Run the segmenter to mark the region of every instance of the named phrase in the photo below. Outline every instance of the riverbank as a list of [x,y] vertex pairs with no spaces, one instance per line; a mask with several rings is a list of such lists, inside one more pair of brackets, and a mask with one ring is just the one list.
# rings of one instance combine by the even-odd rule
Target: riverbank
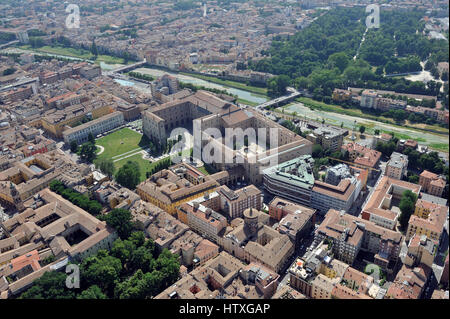
[[367,133],[372,134],[377,130],[383,133],[394,133],[399,139],[411,139],[416,141],[438,151],[449,152],[449,147],[448,134],[439,134],[417,130],[394,124],[381,122],[376,119],[365,119],[353,114],[345,114],[335,111],[312,106],[311,103],[322,103],[310,99],[300,98],[301,101],[305,101],[306,103],[301,102],[293,103],[274,110],[279,113],[294,115],[301,119],[303,118],[319,122],[324,121],[325,123],[337,126],[342,126],[352,131],[356,123],[357,127],[364,125]]
[[214,82],[201,79],[199,77],[183,72],[169,71],[162,68],[144,67],[133,70],[133,72],[150,75],[154,77],[159,77],[165,74],[171,75],[177,78],[181,82],[213,89],[224,90],[230,94],[238,97],[237,103],[248,104],[246,105],[255,106],[263,103],[268,101],[269,99],[267,96],[248,91],[247,89],[240,89],[226,85],[215,83]]
[[[33,48],[29,45],[24,45],[16,47],[23,50],[31,51],[39,53],[44,53],[65,56],[73,57],[94,62],[94,63],[99,64],[102,62],[108,64],[121,64],[125,65],[124,59],[108,55],[98,55],[97,58],[88,50],[74,48],[70,47],[54,46],[45,46],[38,48]],[[131,64],[136,61],[128,61],[127,64]]]
[[202,80],[222,85],[239,89],[263,96],[267,98],[267,88],[253,86],[240,82],[228,80],[224,80],[210,76],[204,75],[200,75],[196,73],[180,72],[180,74],[189,75],[187,76],[195,77]]
[[[307,106],[311,108],[329,112],[333,112],[343,114],[360,118],[364,119],[368,119],[377,121],[392,125],[399,125],[391,118],[364,113],[361,109],[353,108],[343,108],[342,106],[327,104],[323,102],[316,101],[310,98],[301,97],[295,100],[300,102]],[[432,133],[439,134],[448,135],[448,129],[441,127],[437,125],[425,125],[420,123],[414,124],[406,124],[400,126],[419,131],[424,131]]]

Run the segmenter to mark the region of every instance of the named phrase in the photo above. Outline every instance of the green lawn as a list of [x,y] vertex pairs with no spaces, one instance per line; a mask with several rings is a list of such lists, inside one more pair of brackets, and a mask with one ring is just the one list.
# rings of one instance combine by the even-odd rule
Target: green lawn
[[209,175],[209,174],[205,167],[203,166],[198,168],[196,168],[204,174],[207,175]]
[[443,143],[433,143],[435,144],[430,144],[429,147],[436,150],[440,151],[449,152],[449,144]]
[[[400,138],[398,139],[403,139],[407,140],[409,139],[414,140],[418,142],[427,142],[427,140],[423,138],[414,138],[406,134],[397,132],[394,132],[395,137]],[[380,130],[381,133],[391,134],[393,133],[392,131],[384,130]]]
[[310,98],[305,97],[301,97],[296,99],[298,101],[304,104],[304,105],[313,109],[316,109],[328,112],[334,112],[351,116],[379,121],[381,119],[385,122],[394,123],[394,120],[389,118],[367,114],[363,113],[360,109],[347,108],[343,108],[342,106],[337,105],[327,104],[323,102],[316,101]]
[[239,98],[238,97],[236,101],[239,103],[248,105],[253,107],[259,105],[259,103],[254,102]]
[[115,168],[115,172],[116,172],[129,161],[131,161],[135,162],[139,165],[140,171],[140,182],[144,181],[146,178],[146,172],[150,170],[150,169],[157,164],[153,163],[152,163],[148,160],[146,160],[142,158],[142,154],[136,154],[136,155],[123,159],[114,163]]
[[[102,159],[108,159],[117,160],[114,163],[116,173],[128,161],[136,162],[139,166],[140,170],[140,183],[146,179],[146,172],[150,171],[158,162],[150,162],[149,160],[143,159],[141,153],[135,154],[149,145],[149,140],[144,136],[128,128],[124,128],[106,136],[96,140],[96,144],[104,147],[105,149],[103,153],[97,156],[97,159],[93,161],[95,162]],[[134,155],[124,158],[123,157],[133,154]]]
[[148,140],[145,136],[138,133],[128,128],[124,128],[119,130],[97,140],[96,144],[104,147],[105,151],[97,157],[98,159],[109,158],[129,152],[134,150],[139,151],[139,148],[145,148],[148,144]]

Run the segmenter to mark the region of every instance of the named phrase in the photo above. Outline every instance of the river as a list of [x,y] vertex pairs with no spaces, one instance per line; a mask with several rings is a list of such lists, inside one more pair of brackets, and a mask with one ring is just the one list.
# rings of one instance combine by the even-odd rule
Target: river
[[138,72],[144,74],[150,75],[155,77],[159,77],[165,74],[169,74],[175,77],[180,81],[185,83],[189,83],[194,85],[203,86],[207,88],[212,88],[221,90],[225,90],[229,93],[237,96],[242,99],[252,102],[256,103],[261,104],[269,100],[263,96],[254,94],[250,92],[213,83],[200,79],[194,77],[176,73],[169,72],[157,69],[151,68],[140,68],[133,71]]

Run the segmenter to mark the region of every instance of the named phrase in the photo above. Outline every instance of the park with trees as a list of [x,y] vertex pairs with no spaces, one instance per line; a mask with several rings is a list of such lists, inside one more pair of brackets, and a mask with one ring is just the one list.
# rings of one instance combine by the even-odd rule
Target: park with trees
[[178,280],[180,265],[178,261],[178,257],[166,249],[160,250],[151,239],[146,239],[143,232],[133,232],[126,238],[116,240],[113,244],[111,251],[100,250],[94,255],[86,258],[79,264],[80,270],[80,288],[70,289],[66,287],[66,280],[67,276],[64,272],[54,271],[46,272],[41,278],[37,279],[29,289],[22,293],[19,299],[138,299],[152,298]]
[[448,108],[448,84],[443,93],[440,92],[441,83],[437,82],[438,77],[428,83],[407,80],[403,77],[385,75],[422,71],[421,61],[429,61],[425,69],[437,68],[437,62],[448,61],[448,42],[429,38],[421,32],[426,28],[423,19],[425,11],[416,9],[405,12],[397,10],[381,10],[382,23],[380,29],[369,29],[357,55],[358,49],[366,27],[364,23],[366,14],[363,8],[336,8],[320,16],[307,28],[286,39],[275,38],[270,49],[265,52],[266,57],[257,61],[249,61],[248,65],[250,69],[277,75],[268,82],[268,91],[272,96],[282,95],[285,85],[293,85],[299,89],[307,89],[316,101],[330,101],[333,90],[339,88],[355,87],[384,90],[392,90],[398,93],[409,93],[439,96],[443,98],[445,104]]

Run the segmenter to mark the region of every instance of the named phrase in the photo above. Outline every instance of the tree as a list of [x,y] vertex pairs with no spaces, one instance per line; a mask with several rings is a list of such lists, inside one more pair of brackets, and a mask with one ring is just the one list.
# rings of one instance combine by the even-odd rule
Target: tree
[[108,299],[107,297],[100,288],[96,285],[92,285],[87,289],[82,292],[77,298],[78,299]]
[[163,290],[169,286],[178,279],[179,275],[179,270],[180,264],[179,264],[177,256],[173,254],[165,247],[158,257],[155,264],[155,269],[163,273],[164,275]]
[[122,270],[122,264],[119,259],[109,255],[106,250],[99,250],[96,256],[88,257],[84,259],[80,266],[80,273],[82,276],[82,285],[87,286],[98,285],[102,291],[112,292]]
[[16,71],[16,69],[12,67],[5,69],[2,74],[4,76],[10,75],[15,73]]
[[88,141],[93,144],[95,144],[95,138],[92,133],[89,133],[88,136]]
[[115,257],[120,259],[123,265],[126,265],[130,260],[132,253],[136,248],[136,245],[131,241],[127,239],[126,240],[116,239],[118,240],[114,241],[113,246],[111,250],[111,255]]
[[116,179],[118,183],[119,183],[123,186],[128,188],[132,190],[134,190],[138,184],[140,180],[140,170],[139,166],[136,162],[130,161],[129,160],[126,164],[119,169],[116,175]]
[[34,282],[32,287],[20,295],[20,299],[74,299],[75,295],[75,290],[66,288],[66,280],[67,276],[64,272],[50,271],[44,273],[42,277],[38,279]]
[[449,73],[447,72],[443,72],[441,78],[443,82],[444,80],[444,82],[449,80]]
[[364,134],[364,133],[366,129],[367,128],[363,125],[362,124],[359,128],[359,132],[362,134]]
[[415,204],[417,200],[417,195],[410,190],[406,190],[402,195],[399,206],[401,213],[399,219],[400,227],[402,230],[406,230],[410,217],[414,211],[415,207]]
[[140,269],[144,272],[148,272],[151,270],[152,266],[153,258],[152,253],[148,249],[143,246],[141,246],[132,252],[132,255],[129,264],[131,269],[137,270]]
[[114,294],[115,298],[122,299],[143,299],[147,296],[148,292],[146,288],[150,288],[145,286],[144,274],[142,270],[138,270],[138,271],[131,276],[131,277],[124,281],[117,284],[115,288]]
[[307,89],[309,84],[309,82],[307,78],[305,77],[297,77],[294,82],[297,89]]
[[91,200],[86,196],[72,189],[68,188],[61,182],[57,180],[53,180],[49,185],[51,190],[61,195],[68,200],[77,206],[87,211],[93,215],[97,215],[101,212],[102,208],[101,204],[95,200]]
[[376,150],[382,153],[385,156],[389,158],[396,148],[396,144],[394,141],[390,141],[386,143],[380,142],[377,143]]
[[131,234],[133,227],[131,220],[131,214],[128,210],[124,209],[114,209],[106,215],[102,216],[102,219],[106,221],[107,225],[108,225],[116,230],[120,238],[124,239],[128,238]]
[[268,95],[272,97],[277,97],[286,94],[286,89],[289,85],[290,83],[290,79],[288,76],[284,75],[280,75],[272,78],[268,81]]
[[375,132],[376,137],[377,136],[380,134],[380,130],[379,129],[375,129],[374,134]]
[[332,68],[335,67],[339,68],[340,72],[342,72],[345,70],[349,63],[350,59],[348,55],[344,52],[338,52],[329,56],[328,61],[329,64]]
[[70,143],[70,148],[71,152],[76,153],[78,150],[78,145],[76,141],[77,140],[72,140]]
[[312,157],[315,158],[322,158],[323,156],[323,149],[321,145],[319,144],[314,144],[312,150]]
[[95,40],[93,40],[92,43],[90,50],[93,55],[94,55],[95,59],[97,58],[98,54],[98,49],[96,45]]
[[92,163],[96,156],[96,153],[97,149],[95,145],[89,142],[83,144],[82,145],[79,151],[81,159],[82,159],[90,163]]
[[102,159],[98,161],[96,165],[100,170],[102,172],[110,178],[114,175],[115,168],[114,163],[112,160],[113,159]]
[[419,176],[414,174],[409,176],[408,177],[408,182],[418,184],[419,182]]

